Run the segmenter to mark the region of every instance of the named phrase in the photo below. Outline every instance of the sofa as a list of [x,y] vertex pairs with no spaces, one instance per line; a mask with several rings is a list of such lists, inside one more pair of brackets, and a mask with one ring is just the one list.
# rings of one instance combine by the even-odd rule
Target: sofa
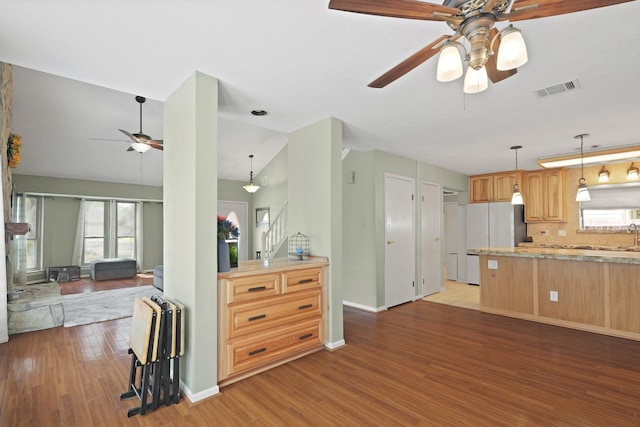
[[96,281],[105,280],[111,280],[135,277],[137,273],[137,269],[136,260],[127,258],[110,258],[106,259],[101,259],[90,262],[90,275],[91,279]]
[[159,265],[159,266],[154,267],[153,284],[153,286],[160,290],[163,290],[163,265]]

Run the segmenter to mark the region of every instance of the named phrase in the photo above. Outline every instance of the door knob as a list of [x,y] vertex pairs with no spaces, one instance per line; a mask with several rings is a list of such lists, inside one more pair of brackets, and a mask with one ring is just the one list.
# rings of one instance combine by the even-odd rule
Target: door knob
[[388,239],[387,244],[391,244],[396,242],[393,240],[389,240]]

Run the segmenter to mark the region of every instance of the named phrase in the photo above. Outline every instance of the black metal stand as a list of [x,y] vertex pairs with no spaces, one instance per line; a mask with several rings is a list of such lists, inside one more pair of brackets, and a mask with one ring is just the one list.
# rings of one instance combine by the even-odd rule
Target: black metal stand
[[181,396],[179,385],[179,359],[182,354],[182,338],[183,329],[182,316],[183,306],[179,304],[155,295],[152,299],[144,298],[144,302],[154,309],[149,335],[142,338],[148,340],[148,350],[146,355],[138,355],[130,347],[129,352],[132,356],[128,390],[120,395],[121,400],[137,397],[140,401],[140,406],[128,410],[127,415],[130,417],[138,414],[143,415],[149,410],[155,410],[162,404],[167,406],[173,403],[179,403]]

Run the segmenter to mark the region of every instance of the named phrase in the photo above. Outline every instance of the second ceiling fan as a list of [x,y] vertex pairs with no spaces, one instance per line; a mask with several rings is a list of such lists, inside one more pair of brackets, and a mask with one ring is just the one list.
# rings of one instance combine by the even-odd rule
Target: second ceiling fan
[[120,131],[131,139],[131,144],[127,151],[136,151],[142,153],[147,151],[152,148],[163,150],[163,140],[153,140],[150,136],[143,133],[142,128],[142,105],[146,102],[146,98],[141,96],[134,97],[140,106],[140,129],[138,133],[131,133],[122,129],[117,129]]
[[[464,58],[469,64],[465,77],[464,92],[469,93],[476,93],[486,89],[488,85],[487,76],[494,84],[515,74],[517,68],[527,62],[526,49],[519,30],[511,25],[500,31],[493,26],[497,22],[526,20],[570,13],[628,2],[636,0],[445,0],[443,5],[414,0],[330,0],[328,8],[338,10],[389,17],[446,22],[453,31],[454,35],[443,35],[372,82],[367,86],[375,88],[382,88],[393,82],[437,54],[441,53],[438,65],[438,81],[453,81],[462,75],[462,64],[460,58],[460,48],[464,53]],[[470,46],[468,52],[465,46],[457,41],[465,38]]]

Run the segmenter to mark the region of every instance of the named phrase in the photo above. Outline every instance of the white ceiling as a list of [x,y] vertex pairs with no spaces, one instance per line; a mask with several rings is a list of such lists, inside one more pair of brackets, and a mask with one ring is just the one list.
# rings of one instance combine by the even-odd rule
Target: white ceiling
[[[117,129],[139,131],[139,111],[133,95],[147,96],[143,112],[143,131],[157,139],[162,138],[162,102],[196,70],[220,79],[219,120],[219,177],[247,181],[250,154],[255,154],[253,170],[257,172],[286,144],[286,134],[331,115],[344,121],[344,147],[360,150],[379,149],[467,174],[514,169],[513,145],[523,145],[518,155],[520,168],[535,169],[538,157],[575,151],[579,144],[573,135],[590,133],[584,144],[605,147],[640,144],[640,27],[636,24],[640,11],[639,1],[567,15],[517,22],[528,46],[529,60],[516,74],[479,94],[464,95],[461,80],[440,84],[435,78],[437,56],[383,89],[367,88],[367,84],[450,29],[444,23],[380,17],[329,10],[327,0],[213,1],[192,0],[179,2],[142,0],[27,2],[19,0],[4,0],[0,17],[0,61],[14,64],[14,132],[23,135],[23,160],[16,173],[162,185],[162,153],[154,149],[142,155],[126,151],[127,140]],[[533,94],[535,90],[578,78],[581,89],[539,100]],[[253,117],[250,110],[267,109],[268,116]],[[96,141],[89,138],[113,139],[122,141]]]

